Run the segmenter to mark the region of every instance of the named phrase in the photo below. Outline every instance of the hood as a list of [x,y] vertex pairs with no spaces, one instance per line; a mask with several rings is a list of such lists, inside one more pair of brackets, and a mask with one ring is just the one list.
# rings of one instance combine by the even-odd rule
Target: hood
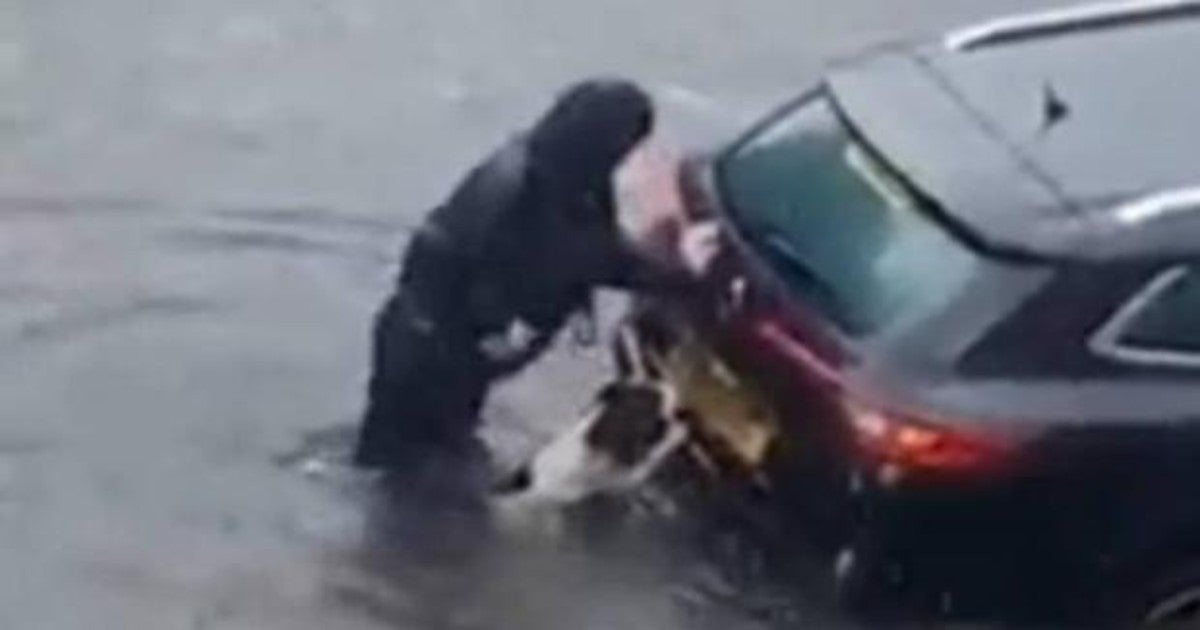
[[650,133],[653,123],[653,108],[649,96],[633,83],[621,80],[594,80],[577,84],[565,91],[529,134],[530,153],[535,171],[547,182],[553,182],[554,187],[587,188],[609,180],[613,171],[635,145]]

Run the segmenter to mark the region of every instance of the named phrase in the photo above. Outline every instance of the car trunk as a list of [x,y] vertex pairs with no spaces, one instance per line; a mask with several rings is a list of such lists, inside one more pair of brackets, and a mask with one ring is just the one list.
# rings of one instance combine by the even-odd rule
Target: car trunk
[[[677,305],[652,305],[641,318],[641,329],[670,349],[664,364],[669,378],[680,387],[686,405],[696,410],[700,441],[721,472],[750,480],[807,525],[815,541],[833,549],[842,544],[851,521],[850,478],[854,447],[844,415],[840,387],[832,371],[842,360],[842,351],[836,339],[823,332],[819,317],[787,303],[786,294],[751,257],[740,254],[729,257],[709,277],[713,293],[729,292],[730,286],[745,281],[746,290],[734,312],[719,312],[732,306],[726,303],[711,303],[702,308],[678,309]],[[811,353],[806,364],[796,353]]]

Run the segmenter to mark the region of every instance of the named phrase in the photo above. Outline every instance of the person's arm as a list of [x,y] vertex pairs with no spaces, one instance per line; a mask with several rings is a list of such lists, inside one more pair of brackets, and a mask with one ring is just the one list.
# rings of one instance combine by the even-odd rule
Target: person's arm
[[699,279],[684,268],[668,264],[644,254],[618,232],[614,236],[614,243],[607,266],[609,271],[605,279],[606,286],[634,291],[653,293],[674,293],[694,291]]
[[577,254],[589,258],[598,284],[613,288],[649,292],[673,292],[689,289],[695,280],[684,270],[655,259],[641,251],[634,242],[623,233],[616,216],[614,194],[610,185],[593,192],[589,201],[591,208],[587,226],[590,238],[585,239],[584,245],[589,251]]

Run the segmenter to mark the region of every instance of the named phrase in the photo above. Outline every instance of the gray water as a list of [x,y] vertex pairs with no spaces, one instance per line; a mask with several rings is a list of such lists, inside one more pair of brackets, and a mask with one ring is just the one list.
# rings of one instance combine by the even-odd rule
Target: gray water
[[[311,469],[303,451],[316,435],[336,453],[360,405],[369,317],[388,285],[404,235],[473,160],[535,115],[556,88],[582,75],[617,72],[643,80],[663,104],[666,141],[695,147],[725,137],[812,79],[823,61],[881,41],[927,34],[992,13],[1045,4],[1036,0],[753,0],[608,0],[588,4],[571,0],[206,0],[3,0],[0,14],[0,402],[0,628],[20,630],[399,628],[584,629],[759,628],[785,623],[830,627],[822,607],[778,584],[727,585],[669,524],[632,530],[601,551],[489,535],[469,508],[390,505],[345,474]],[[496,394],[487,433],[501,461],[520,456],[572,415],[604,368],[594,353],[563,350]]]

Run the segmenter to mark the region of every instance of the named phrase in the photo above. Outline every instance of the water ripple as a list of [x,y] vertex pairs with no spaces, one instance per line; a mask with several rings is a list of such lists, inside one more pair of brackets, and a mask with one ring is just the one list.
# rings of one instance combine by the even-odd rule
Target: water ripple
[[345,259],[366,259],[388,263],[394,255],[370,244],[349,242],[301,233],[293,230],[282,230],[275,227],[249,227],[193,226],[176,231],[168,237],[172,244],[180,247],[212,252],[272,252],[308,256],[312,255]]
[[216,216],[254,224],[327,229],[331,228],[361,231],[369,234],[392,233],[404,230],[408,227],[401,217],[388,217],[340,212],[319,206],[299,206],[219,208],[211,213]]
[[137,296],[126,301],[65,310],[43,317],[26,321],[19,326],[18,339],[23,342],[54,340],[58,341],[100,329],[127,324],[149,318],[171,318],[213,312],[218,306],[210,300],[182,295]]
[[111,215],[128,214],[132,215],[141,214],[161,209],[161,204],[156,205],[144,200],[124,197],[94,196],[73,196],[67,197],[51,195],[40,196],[28,195],[0,194],[0,217],[33,216],[40,218],[57,217],[84,217],[98,214]]

